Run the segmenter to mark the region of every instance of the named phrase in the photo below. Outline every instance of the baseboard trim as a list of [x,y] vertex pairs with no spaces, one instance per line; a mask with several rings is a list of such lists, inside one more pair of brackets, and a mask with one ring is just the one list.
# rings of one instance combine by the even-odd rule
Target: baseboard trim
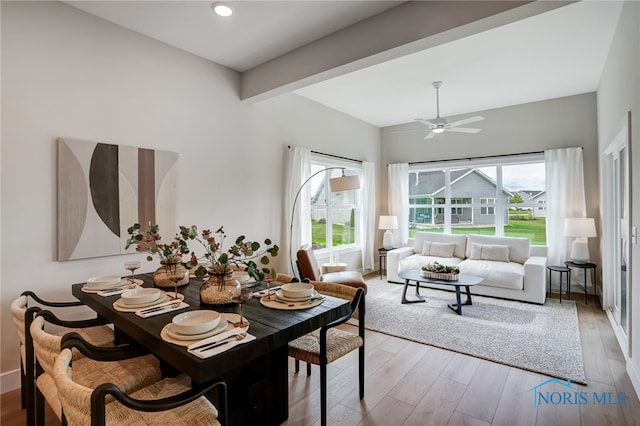
[[3,394],[20,388],[20,369],[15,369],[17,370],[10,371],[0,374],[0,393]]
[[635,364],[631,359],[627,358],[626,366],[628,375],[633,386],[637,397],[640,397],[640,372],[637,368]]

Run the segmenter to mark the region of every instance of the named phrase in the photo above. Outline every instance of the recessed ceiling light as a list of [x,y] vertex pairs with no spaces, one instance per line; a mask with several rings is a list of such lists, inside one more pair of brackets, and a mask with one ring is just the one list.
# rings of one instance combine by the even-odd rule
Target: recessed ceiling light
[[224,3],[213,3],[212,6],[213,9],[217,15],[225,17],[231,16],[233,13],[233,9],[228,5]]

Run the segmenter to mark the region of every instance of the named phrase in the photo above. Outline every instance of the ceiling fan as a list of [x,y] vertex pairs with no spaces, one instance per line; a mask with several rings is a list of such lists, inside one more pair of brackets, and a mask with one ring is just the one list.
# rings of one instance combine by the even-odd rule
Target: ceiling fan
[[430,131],[424,139],[428,139],[432,138],[437,134],[447,131],[466,133],[477,133],[482,129],[474,128],[457,127],[459,126],[475,122],[484,120],[484,117],[480,116],[476,116],[449,123],[446,118],[441,118],[439,114],[439,89],[442,85],[442,81],[436,81],[431,84],[436,89],[437,111],[437,118],[432,120],[420,119],[414,119],[417,121],[427,126]]

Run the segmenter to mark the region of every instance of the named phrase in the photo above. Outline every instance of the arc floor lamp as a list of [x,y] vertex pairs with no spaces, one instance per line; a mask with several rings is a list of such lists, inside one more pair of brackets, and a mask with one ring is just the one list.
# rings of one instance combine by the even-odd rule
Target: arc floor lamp
[[333,170],[342,170],[342,176],[329,179],[329,185],[331,193],[360,189],[360,181],[358,175],[346,176],[344,167],[329,167],[316,172],[303,182],[296,194],[292,207],[289,238],[290,264],[293,275],[296,275],[296,269],[294,266],[293,256],[292,237],[296,205],[302,190],[309,181],[318,174]]

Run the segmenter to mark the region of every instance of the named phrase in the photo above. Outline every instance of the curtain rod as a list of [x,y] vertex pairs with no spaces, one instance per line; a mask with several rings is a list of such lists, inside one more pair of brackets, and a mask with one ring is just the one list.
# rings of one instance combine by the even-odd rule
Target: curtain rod
[[[311,150],[310,152],[314,154],[319,155],[335,158],[349,161],[358,163],[362,163],[364,161],[362,160],[358,160],[346,157],[336,155],[332,154],[324,153]],[[290,149],[291,145],[286,146]]]
[[[535,151],[531,152],[517,153],[506,154],[502,154],[487,156],[472,157],[452,159],[436,160],[413,162],[408,163],[408,165],[414,165],[436,163],[449,162],[453,161],[468,160],[468,161],[482,159],[498,158],[516,156],[520,156],[538,154],[544,154],[546,151]],[[584,149],[584,146],[579,148]]]
[[427,161],[413,162],[408,163],[409,165],[413,165],[435,163],[448,162],[452,161],[469,160],[467,161],[483,159],[498,158],[516,156],[530,155],[537,154],[544,154],[544,151],[535,151],[533,152],[516,153],[508,154],[502,154],[487,156],[472,157],[452,159],[436,160]]

